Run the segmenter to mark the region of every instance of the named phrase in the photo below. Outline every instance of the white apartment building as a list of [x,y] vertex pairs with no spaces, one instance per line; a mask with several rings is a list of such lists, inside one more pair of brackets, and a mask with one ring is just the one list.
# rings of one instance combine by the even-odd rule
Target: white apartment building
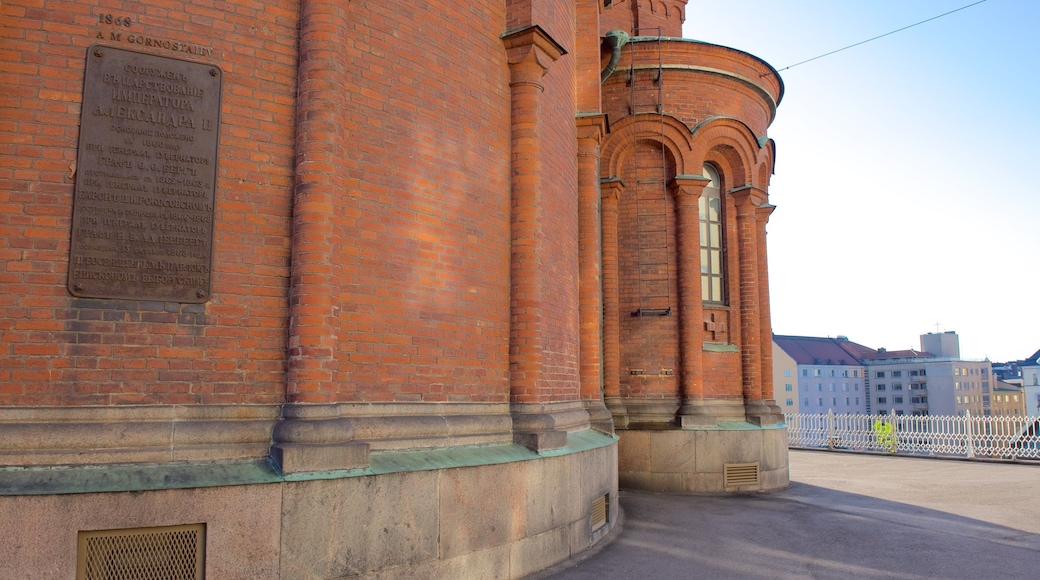
[[797,362],[780,347],[774,340],[772,344],[773,354],[773,388],[774,398],[784,414],[792,414],[800,412],[799,395],[795,386],[797,382]]
[[[794,377],[782,377],[783,383],[774,378],[774,392],[777,399],[788,399],[787,384],[797,391],[795,405],[800,413],[862,413],[866,412],[867,399],[864,387],[865,369],[857,355],[874,350],[848,341],[846,337],[830,338],[774,335],[774,351],[779,350],[796,363]],[[778,358],[774,353],[774,377],[776,376]]]

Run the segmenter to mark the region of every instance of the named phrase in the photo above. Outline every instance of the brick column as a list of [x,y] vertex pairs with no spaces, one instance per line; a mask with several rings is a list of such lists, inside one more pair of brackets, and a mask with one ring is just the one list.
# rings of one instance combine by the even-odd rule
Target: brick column
[[742,393],[745,401],[761,399],[761,363],[759,291],[758,276],[756,208],[755,192],[750,186],[731,192],[734,199],[736,212],[738,261],[739,265],[738,278],[740,302],[739,320],[741,331],[741,359]]
[[288,367],[288,402],[326,403],[332,401],[336,368],[339,282],[334,258],[337,245],[334,217],[335,199],[343,193],[343,145],[347,137],[341,121],[345,114],[345,88],[350,80],[342,77],[342,67],[335,65],[336,46],[346,42],[346,23],[340,10],[329,0],[305,0],[301,5],[300,54],[297,109],[296,168],[294,197]]
[[679,384],[682,403],[678,412],[681,425],[685,426],[715,423],[714,415],[704,406],[702,358],[703,338],[703,307],[701,283],[699,200],[704,188],[711,182],[708,178],[698,175],[677,175],[671,185],[675,199],[676,223],[676,237],[679,296],[678,300],[680,368]]
[[758,206],[756,211],[758,259],[759,303],[760,313],[760,344],[762,345],[761,364],[762,371],[761,394],[763,400],[773,400],[772,340],[767,257],[766,226],[775,206],[766,203]]
[[620,391],[620,348],[619,271],[618,236],[619,199],[624,189],[624,183],[616,177],[600,181],[601,205],[603,300],[603,360],[604,402],[613,415],[615,427],[627,427],[627,410],[622,401]]
[[757,245],[760,323],[761,367],[760,400],[746,402],[746,414],[750,421],[763,425],[772,425],[783,421],[782,410],[776,405],[773,394],[772,341],[766,235],[766,226],[775,206],[765,203],[756,207],[756,239]]
[[335,0],[303,0],[300,7],[300,57],[298,76],[295,185],[293,215],[292,268],[290,287],[290,310],[286,396],[282,419],[275,429],[271,456],[284,472],[317,471],[363,467],[368,463],[368,445],[353,442],[349,420],[341,417],[336,401],[337,347],[340,284],[336,259],[339,242],[334,213],[337,199],[343,195],[344,169],[343,145],[348,137],[344,128],[346,90],[350,83],[336,59],[341,57],[339,49],[347,43],[345,13]]
[[775,423],[776,419],[768,405],[763,404],[762,388],[764,372],[762,362],[764,349],[771,348],[771,342],[767,345],[762,343],[762,290],[761,285],[764,281],[760,280],[758,207],[765,198],[764,192],[748,186],[731,192],[735,202],[738,240],[740,300],[741,356],[742,391],[747,419],[756,424]]
[[567,52],[540,27],[534,24],[503,35],[510,69],[511,107],[511,195],[512,205],[511,228],[511,262],[510,395],[515,441],[536,451],[565,447],[567,435],[565,423],[583,419],[587,425],[588,413],[578,406],[581,418],[572,410],[557,414],[544,384],[546,380],[543,351],[546,330],[551,321],[545,319],[544,273],[540,267],[542,194],[541,142],[542,138],[540,98],[544,89],[542,78],[551,64]]
[[600,210],[599,158],[600,144],[607,129],[605,115],[582,115],[577,119],[578,137],[579,250],[579,306],[580,328],[580,390],[583,403],[590,416],[590,421],[596,428],[609,433],[614,432],[611,416],[603,401],[603,369],[602,364],[603,336],[602,279],[601,270],[602,240]]

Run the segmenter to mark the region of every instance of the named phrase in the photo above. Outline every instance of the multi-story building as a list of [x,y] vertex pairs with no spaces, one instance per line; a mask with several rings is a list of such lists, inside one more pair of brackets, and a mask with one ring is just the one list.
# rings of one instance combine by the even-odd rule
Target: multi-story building
[[1026,402],[1022,386],[994,379],[992,383],[991,408],[991,416],[1010,416],[1014,417],[1026,415]]
[[800,400],[797,387],[798,365],[794,358],[789,355],[777,344],[775,335],[772,343],[773,361],[773,382],[776,402],[784,414],[791,414],[800,412]]
[[941,335],[931,333],[921,336],[922,350],[888,351],[882,348],[874,356],[864,359],[867,370],[867,387],[870,399],[868,412],[882,414],[894,411],[897,415],[908,414],[957,415],[969,411],[973,414],[986,415],[990,414],[991,392],[991,370],[989,361],[968,361],[960,358],[958,337],[954,332],[946,332]]
[[1040,351],[1037,352],[1019,363],[1019,367],[1021,375],[1027,414],[1033,416],[1040,416]]
[[1011,384],[1015,384],[1021,386],[1023,382],[1021,370],[1019,366],[1022,361],[1011,361],[1003,363],[993,363],[992,369],[993,375],[997,379]]
[[869,394],[867,412],[872,413],[884,414],[893,410],[898,414],[928,414],[927,369],[924,362],[934,358],[929,354],[914,350],[888,351],[882,347],[875,356],[864,360],[867,372],[866,388]]
[[872,352],[869,348],[849,341],[846,337],[828,338],[774,335],[774,345],[796,363],[797,404],[800,413],[824,413],[831,411],[838,413],[866,413],[865,368],[859,357]]
[[[890,351],[883,348],[875,350],[850,341],[846,337],[828,338],[774,335],[775,349],[794,360],[796,367],[798,413],[842,412],[908,415],[955,415],[967,412],[979,415],[991,415],[993,379],[989,361],[964,360],[960,357],[958,336],[953,332],[921,334],[921,350]],[[783,368],[774,364],[775,384],[781,384]],[[1015,398],[1015,393],[1001,391],[1001,404],[1005,396]],[[1036,406],[1040,410],[1039,392]]]

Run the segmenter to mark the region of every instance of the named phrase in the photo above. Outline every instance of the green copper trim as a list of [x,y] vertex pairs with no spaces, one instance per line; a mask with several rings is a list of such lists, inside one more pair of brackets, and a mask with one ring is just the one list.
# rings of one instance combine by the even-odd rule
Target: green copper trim
[[725,343],[719,343],[705,342],[702,346],[702,351],[713,352],[740,352],[739,348],[733,344]]
[[224,462],[152,464],[113,464],[84,466],[0,467],[0,496],[119,492],[266,484],[380,475],[385,474],[483,466],[556,457],[589,451],[615,444],[617,437],[592,429],[568,435],[567,446],[561,449],[537,453],[517,444],[474,446],[408,451],[378,451],[370,454],[370,467],[364,469],[283,475],[267,460]]

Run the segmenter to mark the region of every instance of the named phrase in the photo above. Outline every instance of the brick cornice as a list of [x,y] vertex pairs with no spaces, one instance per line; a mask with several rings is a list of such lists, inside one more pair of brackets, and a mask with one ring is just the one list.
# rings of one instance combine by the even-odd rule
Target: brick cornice
[[701,175],[676,175],[670,184],[670,187],[674,196],[689,195],[699,197],[703,190],[712,181],[708,178]]
[[597,145],[601,143],[603,138],[609,131],[609,123],[605,114],[585,114],[576,116],[576,124],[578,135],[578,140],[595,140]]
[[541,69],[541,74],[545,73],[551,64],[567,53],[565,49],[543,29],[537,25],[532,25],[504,33],[501,37],[507,50],[508,63],[513,66],[526,62],[536,63]]
[[605,200],[619,200],[621,195],[625,188],[624,182],[619,177],[613,177],[609,178],[602,178],[600,181],[601,199]]
[[767,197],[765,191],[751,185],[740,186],[729,191],[727,194],[733,197],[735,202],[738,207],[748,204],[752,206],[750,209],[756,209],[761,205],[766,203]]

